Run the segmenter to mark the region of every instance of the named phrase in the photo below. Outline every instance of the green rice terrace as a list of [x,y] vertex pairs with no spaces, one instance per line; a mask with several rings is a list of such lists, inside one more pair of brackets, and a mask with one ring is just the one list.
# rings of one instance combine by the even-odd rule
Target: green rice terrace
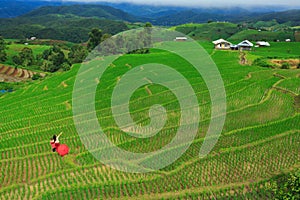
[[[114,87],[125,73],[135,67],[148,63],[159,63],[171,66],[179,72],[189,81],[197,96],[201,115],[200,127],[196,137],[189,149],[174,163],[158,171],[149,173],[128,173],[115,170],[96,160],[86,149],[79,138],[73,121],[72,104],[72,93],[75,80],[80,64],[74,64],[69,72],[57,72],[38,81],[28,81],[14,92],[0,96],[0,199],[119,199],[273,199],[274,194],[271,185],[276,177],[300,170],[300,69],[293,68],[285,69],[256,66],[254,61],[258,58],[262,58],[269,63],[274,59],[299,59],[300,52],[299,43],[272,43],[270,48],[258,48],[243,55],[247,60],[246,64],[240,64],[241,52],[215,50],[210,42],[200,42],[212,57],[220,72],[224,82],[227,95],[227,115],[221,137],[208,156],[199,159],[199,152],[210,123],[211,105],[209,92],[203,79],[189,63],[177,55],[157,49],[151,49],[149,54],[129,54],[121,57],[110,66],[99,81],[96,97],[96,109],[98,118],[105,133],[116,146],[132,152],[151,152],[161,148],[170,142],[176,133],[176,127],[180,118],[180,107],[174,94],[162,85],[150,84],[135,91],[130,100],[130,110],[133,120],[142,125],[149,124],[149,108],[155,104],[164,105],[168,118],[164,128],[152,138],[140,139],[126,135],[118,127],[112,116],[110,100]],[[70,146],[70,153],[63,158],[52,152],[49,141],[52,136],[63,131],[60,141]],[[37,52],[46,48],[37,46]],[[5,70],[0,64],[0,70]]]

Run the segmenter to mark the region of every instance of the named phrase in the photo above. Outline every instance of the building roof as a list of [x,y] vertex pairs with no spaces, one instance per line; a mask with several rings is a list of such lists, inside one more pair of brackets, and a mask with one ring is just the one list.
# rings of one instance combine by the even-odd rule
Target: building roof
[[270,46],[269,42],[263,41],[259,41],[255,43],[258,45],[261,46]]
[[211,42],[216,45],[222,43],[226,43],[231,44],[231,43],[223,39],[221,39]]
[[238,44],[238,46],[251,47],[255,46],[252,44],[254,43],[249,42],[251,41],[246,40],[242,41],[242,42]]
[[187,40],[189,38],[185,37],[176,37],[176,40]]

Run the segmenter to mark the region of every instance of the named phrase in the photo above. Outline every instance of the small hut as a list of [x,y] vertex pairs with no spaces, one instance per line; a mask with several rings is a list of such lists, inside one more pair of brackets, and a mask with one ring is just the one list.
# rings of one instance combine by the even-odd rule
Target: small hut
[[232,44],[229,42],[223,39],[218,39],[220,40],[213,41],[214,46],[215,44],[215,49],[224,50],[228,50],[230,49]]
[[189,38],[185,37],[177,37],[176,36],[175,41],[182,42],[188,41],[186,40]]
[[265,41],[258,41],[257,43],[256,41],[256,46],[259,47],[270,47],[270,43]]
[[245,40],[243,41],[237,45],[239,50],[246,50],[250,51],[254,45],[250,42],[251,41]]

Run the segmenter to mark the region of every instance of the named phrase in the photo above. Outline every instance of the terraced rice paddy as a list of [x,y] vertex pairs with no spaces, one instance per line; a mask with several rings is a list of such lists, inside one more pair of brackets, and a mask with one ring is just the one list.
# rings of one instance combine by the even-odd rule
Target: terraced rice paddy
[[[152,62],[157,62],[171,66],[187,78],[197,95],[201,116],[200,128],[194,142],[183,156],[170,166],[153,173],[139,174],[120,172],[106,166],[94,159],[82,144],[74,126],[72,111],[72,90],[79,65],[75,65],[70,72],[59,73],[42,81],[27,84],[24,89],[0,97],[0,171],[0,199],[110,199],[114,198],[129,199],[268,199],[272,198],[271,192],[265,189],[265,185],[274,175],[300,168],[300,108],[298,99],[299,91],[299,78],[300,70],[275,70],[239,64],[239,53],[228,51],[210,51],[212,57],[219,69],[225,84],[227,96],[227,117],[221,137],[211,153],[207,157],[200,159],[198,154],[210,121],[210,102],[209,93],[203,80],[186,61],[173,54],[153,49],[151,54],[143,55],[126,55],[116,61],[105,73],[98,86],[96,98],[96,111],[103,129],[112,142],[120,147],[133,152],[149,152],[159,149],[169,142],[176,132],[176,124],[180,116],[178,103],[174,95],[162,86],[150,84],[137,90],[131,98],[130,109],[133,119],[144,125],[149,123],[148,111],[150,106],[158,103],[164,105],[167,111],[168,119],[165,127],[157,136],[145,140],[132,138],[120,131],[112,117],[110,106],[110,96],[120,76],[136,66]],[[48,141],[52,135],[64,131],[60,141],[70,146],[70,154],[62,158],[52,152]]]
[[[27,69],[17,68],[16,68],[9,66],[2,65],[1,67],[0,65],[0,81],[3,82],[18,82],[22,81],[27,80],[33,77],[34,74],[38,74],[36,73],[38,72],[34,72]],[[38,73],[39,74],[44,77],[46,75],[43,73]]]

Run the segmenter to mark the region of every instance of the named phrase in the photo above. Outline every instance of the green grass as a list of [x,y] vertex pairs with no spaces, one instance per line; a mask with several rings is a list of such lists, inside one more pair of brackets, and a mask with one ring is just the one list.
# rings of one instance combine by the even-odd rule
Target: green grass
[[226,39],[240,31],[237,25],[235,24],[230,23],[212,22],[213,23],[201,24],[188,24],[182,25],[175,27],[170,28],[172,29],[181,32],[195,39],[200,40],[206,40],[210,41],[222,38]]
[[272,41],[276,40],[285,41],[285,39],[290,39],[293,41],[295,40],[294,33],[292,32],[286,32],[280,31],[276,32],[268,31],[248,30],[244,30],[235,34],[228,38],[228,40],[238,41],[249,40],[254,41],[258,41],[263,40]]
[[8,59],[3,63],[6,64],[14,66],[14,64],[12,60],[13,56],[18,55],[20,51],[21,52],[23,48],[27,47],[32,49],[33,51],[34,56],[39,55],[37,54],[42,54],[44,50],[51,48],[49,47],[51,46],[41,45],[30,45],[20,44],[12,43],[11,45],[7,45],[8,49],[6,50],[8,57]]
[[256,48],[250,53],[257,56],[273,58],[299,58],[300,56],[300,52],[299,43],[297,42],[270,42],[271,47],[261,48]]
[[[165,127],[155,137],[143,140],[134,138],[123,133],[116,125],[110,109],[111,95],[119,77],[134,67],[148,63],[161,63],[172,67],[178,71],[189,81],[197,96],[201,117],[200,128],[192,145],[176,162],[156,172],[145,174],[139,174],[119,172],[100,163],[85,149],[75,129],[72,112],[72,92],[79,65],[75,65],[70,71],[56,73],[42,80],[25,84],[13,93],[6,94],[0,97],[0,172],[0,199],[111,199],[116,198],[149,199],[184,199],[188,198],[197,199],[221,198],[235,199],[260,199],[264,197],[272,200],[272,193],[266,190],[265,185],[274,175],[299,167],[300,115],[295,105],[295,93],[299,94],[299,70],[276,70],[239,64],[239,51],[214,51],[211,42],[199,42],[212,57],[218,67],[224,82],[227,95],[227,113],[225,125],[221,137],[211,153],[203,159],[199,159],[198,154],[209,126],[211,109],[209,92],[202,78],[187,61],[169,52],[153,49],[150,54],[140,55],[126,55],[117,60],[106,70],[97,89],[96,100],[96,110],[99,121],[104,131],[113,143],[126,150],[136,152],[147,152],[159,149],[172,140],[176,132],[176,125],[180,119],[179,105],[173,93],[166,88],[158,85],[147,85],[153,95],[148,94],[144,86],[133,92],[130,102],[131,117],[137,122],[144,125],[149,123],[148,110],[152,104],[163,104],[167,111],[168,119]],[[271,43],[271,48],[261,48],[246,55],[252,59],[259,57],[291,57],[300,55],[296,43]],[[51,152],[49,140],[52,135],[64,131],[60,141],[70,146],[70,154],[63,158]],[[23,48],[23,45],[11,45],[9,51],[10,55]],[[42,52],[47,46],[32,46],[35,54]],[[292,50],[287,53],[287,48]]]
[[[299,95],[300,93],[300,78],[294,78],[286,80],[282,82],[277,86],[279,87],[294,93],[297,95]],[[300,75],[300,70],[299,73]]]

